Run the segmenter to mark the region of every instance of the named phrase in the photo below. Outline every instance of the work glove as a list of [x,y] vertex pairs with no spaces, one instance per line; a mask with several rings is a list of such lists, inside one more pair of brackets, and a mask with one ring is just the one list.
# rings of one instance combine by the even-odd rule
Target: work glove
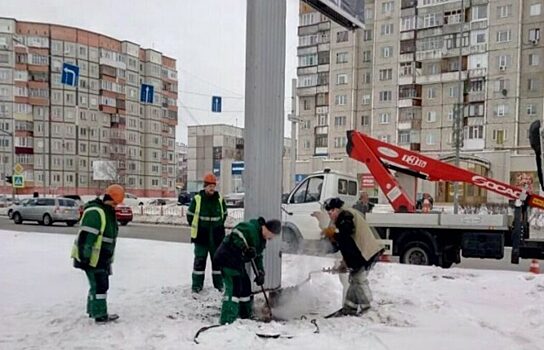
[[256,277],[255,277],[254,281],[258,286],[262,286],[264,284],[265,278],[265,272],[261,270],[260,269],[257,273]]
[[336,233],[336,228],[331,226],[327,227],[322,230],[323,235],[327,238],[332,241],[334,241],[334,236]]
[[249,261],[255,258],[256,256],[256,251],[254,247],[248,247],[244,249],[243,254],[246,260]]

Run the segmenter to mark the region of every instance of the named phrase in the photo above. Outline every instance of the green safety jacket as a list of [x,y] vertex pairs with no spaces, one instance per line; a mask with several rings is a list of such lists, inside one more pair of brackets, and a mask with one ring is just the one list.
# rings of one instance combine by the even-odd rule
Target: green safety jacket
[[239,270],[243,270],[246,262],[248,262],[243,253],[246,248],[250,247],[255,249],[256,255],[254,260],[258,270],[264,271],[263,257],[263,253],[266,247],[266,241],[262,235],[262,229],[257,220],[252,219],[248,221],[237,224],[225,238],[215,254],[214,261],[218,266],[230,268]]
[[108,269],[113,261],[116,242],[119,230],[114,208],[106,204],[99,199],[95,199],[87,204],[80,222],[80,229],[73,244],[71,256],[74,260],[74,266],[78,268],[99,268]]
[[224,223],[227,217],[226,203],[220,193],[216,192],[211,196],[206,195],[205,191],[201,190],[192,200],[187,212],[187,220],[191,227],[191,241],[196,243],[205,244],[209,244],[210,234],[217,246],[221,242],[224,236]]

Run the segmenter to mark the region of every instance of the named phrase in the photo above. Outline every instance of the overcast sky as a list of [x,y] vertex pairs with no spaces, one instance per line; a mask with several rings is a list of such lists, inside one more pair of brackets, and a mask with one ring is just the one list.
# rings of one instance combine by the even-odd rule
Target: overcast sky
[[[153,48],[177,60],[179,87],[179,120],[176,139],[185,143],[187,139],[187,125],[222,123],[243,126],[245,67],[246,0],[162,0],[158,1],[140,0],[0,0],[0,17],[11,17],[18,20],[46,22],[78,27],[111,36],[120,40],[128,40],[139,44],[145,48]],[[291,96],[291,79],[296,77],[296,57],[298,12],[299,0],[287,0],[286,85],[285,96]],[[223,113],[219,114],[210,112],[212,95],[223,96]],[[289,97],[285,106],[287,112],[291,109]],[[289,136],[290,124],[286,123],[285,131]]]

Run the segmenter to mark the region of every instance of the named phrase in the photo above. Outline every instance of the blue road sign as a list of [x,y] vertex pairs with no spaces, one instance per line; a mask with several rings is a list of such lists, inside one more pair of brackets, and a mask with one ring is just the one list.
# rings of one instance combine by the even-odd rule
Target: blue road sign
[[152,85],[146,84],[142,84],[141,87],[140,102],[144,103],[148,103],[152,104],[153,102],[154,90],[154,86]]
[[222,106],[222,98],[219,96],[212,96],[212,112],[221,112]]
[[63,63],[62,74],[61,79],[61,83],[66,85],[73,86],[77,86],[79,74],[79,67],[76,65],[69,64],[67,63]]
[[22,175],[13,175],[12,179],[13,181],[13,187],[16,188],[24,188],[24,176]]
[[231,174],[234,175],[241,175],[245,169],[245,166],[244,161],[233,161],[231,167]]

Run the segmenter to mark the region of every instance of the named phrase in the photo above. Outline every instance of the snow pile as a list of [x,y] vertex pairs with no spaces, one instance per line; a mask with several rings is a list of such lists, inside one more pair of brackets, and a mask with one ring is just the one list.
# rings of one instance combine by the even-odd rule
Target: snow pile
[[[288,319],[265,324],[249,320],[240,320],[229,326],[211,329],[199,336],[200,345],[193,344],[193,336],[200,327],[216,323],[220,314],[221,294],[211,287],[211,279],[208,274],[204,292],[194,296],[190,291],[192,263],[192,247],[187,244],[127,239],[119,240],[109,296],[109,310],[122,316],[118,322],[100,327],[85,316],[85,299],[88,286],[83,273],[72,268],[69,256],[73,236],[0,231],[0,282],[0,312],[3,316],[0,331],[0,349],[250,349],[406,349],[544,349],[544,276],[502,271],[450,269],[408,266],[396,264],[378,264],[369,276],[374,295],[374,308],[364,316],[327,319],[321,317],[340,308],[342,288],[337,275],[316,273],[273,311],[275,316]],[[293,286],[305,280],[309,272],[333,265],[334,260],[330,258],[283,255],[283,287]],[[256,336],[255,332],[288,336],[293,338],[263,339]],[[314,317],[319,328],[319,334],[311,321]]]

